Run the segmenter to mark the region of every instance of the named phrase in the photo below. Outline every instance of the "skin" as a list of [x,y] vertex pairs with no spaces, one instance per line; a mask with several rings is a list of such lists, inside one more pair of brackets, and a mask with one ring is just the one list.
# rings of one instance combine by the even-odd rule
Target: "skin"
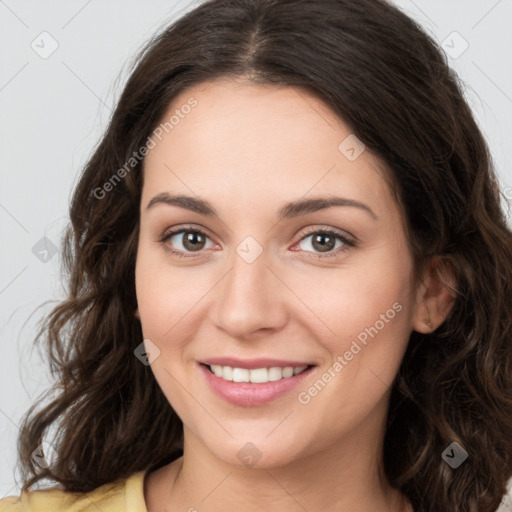
[[[198,103],[148,154],[145,161],[136,270],[137,310],[145,339],[150,339],[161,352],[150,365],[159,386],[184,423],[184,457],[146,476],[144,491],[148,511],[167,510],[219,511],[223,510],[336,511],[413,510],[400,493],[389,486],[382,469],[382,449],[391,385],[400,365],[412,330],[429,333],[446,318],[454,298],[438,278],[435,259],[427,268],[420,283],[414,283],[412,259],[407,242],[404,219],[384,177],[383,167],[368,149],[352,162],[337,147],[352,131],[321,100],[297,88],[222,78],[189,88],[174,99],[164,119],[194,96]],[[247,359],[262,357],[313,362],[316,366],[303,384],[268,404],[252,407],[232,405],[212,392],[198,367],[198,361],[221,355]],[[297,393],[308,390],[349,349],[353,340],[367,327],[373,326],[397,302],[402,308],[306,405],[299,402]],[[277,212],[285,202],[327,195],[341,196],[359,201],[371,208],[377,219],[361,208],[337,206],[278,221]],[[159,203],[147,209],[150,200],[160,193],[196,195],[212,203],[220,218],[213,218],[173,205]],[[316,233],[328,227],[357,242],[353,248],[339,240],[325,252],[314,241]],[[187,223],[207,234],[194,245],[187,244],[183,232],[162,243],[162,233]],[[255,239],[263,252],[250,264],[235,251],[241,242],[249,236]],[[249,468],[236,455],[249,441],[257,448],[261,458]],[[165,248],[179,249],[192,257],[180,258]]]

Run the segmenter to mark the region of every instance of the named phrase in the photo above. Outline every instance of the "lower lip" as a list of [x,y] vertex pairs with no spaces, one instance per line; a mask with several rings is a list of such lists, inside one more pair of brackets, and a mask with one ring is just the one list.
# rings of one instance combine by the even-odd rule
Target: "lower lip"
[[205,364],[199,364],[200,369],[203,373],[211,389],[219,396],[225,400],[235,405],[248,407],[264,405],[274,400],[295,388],[299,384],[310,374],[314,367],[309,368],[297,375],[279,380],[265,383],[249,383],[243,382],[239,383],[225,380],[213,374]]

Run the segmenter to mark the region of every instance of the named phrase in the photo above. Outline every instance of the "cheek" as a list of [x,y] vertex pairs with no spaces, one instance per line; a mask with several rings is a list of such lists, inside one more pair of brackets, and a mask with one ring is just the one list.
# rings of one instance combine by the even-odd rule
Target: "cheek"
[[367,268],[365,272],[355,270],[341,273],[339,283],[333,283],[331,279],[324,279],[323,293],[312,293],[310,288],[308,299],[323,325],[315,331],[316,338],[326,352],[322,370],[310,387],[304,387],[298,397],[299,404],[311,404],[320,418],[327,407],[332,421],[332,430],[338,436],[340,427],[349,417],[354,425],[381,401],[386,392],[390,390],[406,350],[410,334],[411,310],[407,273],[392,271],[387,266],[388,273],[382,273],[383,268]]
[[[297,294],[329,331],[331,335],[353,336],[379,320],[381,313],[393,319],[407,316],[401,313],[408,310],[411,296],[408,261],[390,261],[383,258],[378,261],[367,262],[362,259],[356,263],[338,270],[330,269],[323,276],[316,272],[310,274],[310,278],[303,274],[296,287]],[[402,307],[392,306],[398,302]],[[396,310],[401,309],[400,315]]]
[[410,261],[403,255],[399,258],[390,256],[386,258],[386,251],[381,251],[378,258],[363,257],[351,266],[346,266],[338,271],[329,270],[323,278],[316,273],[313,279],[303,279],[297,292],[315,315],[306,315],[307,320],[301,320],[307,328],[314,329],[316,339],[322,344],[328,355],[326,365],[330,365],[341,355],[345,378],[351,381],[351,386],[364,385],[367,379],[375,381],[375,374],[385,382],[391,382],[399,366],[408,343],[410,332],[412,306],[411,302]]
[[[186,330],[190,328],[190,337],[193,333],[194,327],[198,325],[198,314],[205,314],[201,309],[205,298],[216,282],[213,275],[209,280],[209,273],[203,272],[201,274],[192,267],[182,268],[170,265],[163,250],[161,255],[152,248],[141,246],[138,253],[135,274],[137,300],[144,336],[154,340],[157,344],[162,345],[168,340],[187,340],[188,336]],[[160,349],[168,348],[167,344]]]
[[188,293],[186,289],[182,291],[183,286],[179,286],[180,293],[176,292],[176,283],[172,283],[172,272],[166,272],[155,258],[151,250],[141,245],[138,252],[135,272],[135,276],[137,300],[144,336],[151,339],[160,340],[173,325],[175,315],[180,304],[179,296]]

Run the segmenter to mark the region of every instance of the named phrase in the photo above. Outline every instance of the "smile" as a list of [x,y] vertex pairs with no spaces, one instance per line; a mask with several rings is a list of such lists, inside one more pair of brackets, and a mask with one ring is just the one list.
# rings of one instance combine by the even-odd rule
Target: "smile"
[[[270,359],[266,358],[244,360],[227,357],[220,357],[201,361],[197,366],[203,376],[208,388],[221,399],[237,406],[250,407],[262,406],[290,393],[300,385],[304,386],[304,381],[310,378],[311,374],[316,371],[317,365],[312,362]],[[294,399],[290,396],[290,400]]]
[[227,366],[215,365],[208,365],[210,371],[218,377],[224,380],[239,383],[245,382],[248,383],[264,383],[277,381],[298,375],[307,369],[307,365],[295,367],[277,367],[259,368],[251,369]]

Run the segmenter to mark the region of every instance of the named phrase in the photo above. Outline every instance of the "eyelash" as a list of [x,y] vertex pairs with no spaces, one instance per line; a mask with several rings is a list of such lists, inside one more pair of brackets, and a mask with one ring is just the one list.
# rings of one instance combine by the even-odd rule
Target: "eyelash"
[[[320,229],[312,230],[303,234],[302,238],[298,241],[300,242],[309,236],[316,234],[330,235],[343,242],[344,246],[338,248],[327,253],[314,253],[316,256],[307,256],[307,258],[315,259],[320,258],[332,258],[337,256],[342,253],[347,251],[356,246],[354,241],[350,240],[339,232],[328,228],[324,229]],[[162,235],[158,241],[163,245],[174,235],[185,232],[190,232],[197,233],[207,238],[209,238],[207,234],[201,230],[194,227],[185,225],[166,232]],[[187,254],[180,250],[175,250],[165,245],[165,250],[181,258],[196,257],[196,254]],[[306,251],[306,253],[310,253],[312,251]]]

